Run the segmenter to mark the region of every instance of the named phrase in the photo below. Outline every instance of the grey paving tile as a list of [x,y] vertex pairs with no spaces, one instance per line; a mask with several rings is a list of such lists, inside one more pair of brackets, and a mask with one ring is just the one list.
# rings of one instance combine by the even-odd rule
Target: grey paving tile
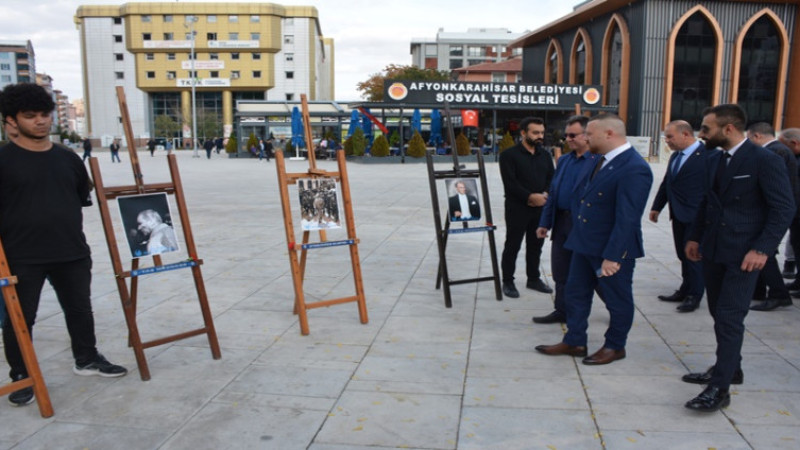
[[560,410],[588,410],[589,406],[580,380],[573,379],[547,378],[543,379],[531,378],[468,378],[465,389],[463,402],[465,406],[475,406],[543,409]]
[[65,449],[94,449],[125,450],[135,448],[156,448],[168,438],[171,432],[159,430],[138,429],[119,426],[94,425],[70,423],[58,420],[52,424],[14,448],[27,450],[60,448]]
[[700,432],[668,432],[635,430],[621,431],[614,430],[603,432],[603,441],[607,449],[640,449],[644,448],[653,449],[666,448],[680,450],[707,449],[722,448],[727,449],[748,450],[754,448],[781,448],[779,447],[769,447],[751,446],[742,436],[733,431],[726,433]]

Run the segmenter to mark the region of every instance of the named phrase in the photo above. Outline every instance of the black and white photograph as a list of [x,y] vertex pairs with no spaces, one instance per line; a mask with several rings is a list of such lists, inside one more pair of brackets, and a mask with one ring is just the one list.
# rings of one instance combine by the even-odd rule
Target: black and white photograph
[[178,251],[180,248],[171,218],[172,217],[166,193],[156,193],[121,197],[117,198],[122,220],[132,257],[136,258],[161,254]]
[[451,222],[475,221],[481,219],[481,211],[479,199],[479,195],[476,180],[472,179],[465,179],[455,178],[444,180],[448,197],[449,213],[449,218]]
[[303,231],[324,230],[341,228],[340,214],[337,196],[337,181],[332,178],[314,178],[312,179],[301,179],[297,181],[300,201],[301,219],[301,226]]

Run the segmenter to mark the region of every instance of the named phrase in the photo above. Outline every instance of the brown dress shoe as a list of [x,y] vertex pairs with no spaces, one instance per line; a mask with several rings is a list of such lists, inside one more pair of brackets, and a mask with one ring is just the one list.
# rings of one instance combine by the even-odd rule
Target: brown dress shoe
[[587,357],[582,360],[583,364],[588,365],[601,365],[608,364],[614,361],[626,358],[625,349],[617,350],[607,348],[603,347],[592,355]]
[[586,347],[580,346],[571,346],[563,342],[553,345],[541,345],[534,347],[538,352],[549,355],[565,355],[581,357],[588,355]]

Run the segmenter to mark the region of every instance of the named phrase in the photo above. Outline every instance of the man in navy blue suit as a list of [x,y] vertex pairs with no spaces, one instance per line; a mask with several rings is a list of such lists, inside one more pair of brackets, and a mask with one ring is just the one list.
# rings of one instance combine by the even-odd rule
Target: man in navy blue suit
[[552,230],[551,243],[551,265],[552,275],[555,285],[554,311],[547,315],[533,317],[533,322],[543,324],[566,322],[566,301],[564,293],[572,255],[572,251],[563,247],[572,228],[572,221],[570,210],[572,197],[579,194],[580,181],[592,172],[599,156],[590,152],[585,130],[588,123],[588,116],[571,116],[566,122],[565,137],[571,152],[560,157],[545,206],[536,232],[538,238],[546,238],[549,230]]
[[687,383],[708,384],[702,393],[685,404],[688,409],[705,412],[716,411],[730,403],[729,384],[744,382],[741,367],[741,349],[745,330],[744,323],[758,276],[770,253],[775,251],[795,213],[795,204],[783,161],[775,154],[754,144],[745,138],[746,113],[736,104],[721,104],[704,111],[700,135],[709,149],[717,147],[724,151],[710,156],[707,180],[711,187],[702,201],[685,249],[688,258],[693,261],[703,260],[704,274],[709,310],[714,321],[714,328],[717,344],[715,365],[704,373],[690,373],[681,378]]
[[659,300],[670,302],[683,302],[676,308],[680,312],[691,312],[697,309],[704,293],[702,263],[688,260],[684,251],[689,228],[696,215],[700,203],[705,194],[706,187],[707,155],[715,150],[707,150],[701,141],[695,139],[692,127],[687,121],[677,120],[667,124],[664,130],[665,142],[673,152],[669,160],[666,173],[653,202],[649,216],[652,222],[657,223],[660,212],[668,204],[675,248],[681,264],[682,283],[677,291],[670,295],[658,295]]
[[587,352],[587,330],[594,289],[598,285],[610,316],[610,321],[602,348],[590,356],[583,358],[583,364],[590,365],[607,364],[626,357],[625,346],[632,325],[634,312],[632,285],[635,259],[644,256],[641,226],[642,218],[653,179],[649,165],[627,141],[624,122],[615,115],[603,114],[590,119],[586,129],[586,135],[591,151],[600,156],[593,172],[584,179],[584,187],[573,198],[571,209],[573,228],[564,247],[573,251],[565,292],[568,330],[560,344],[536,346],[536,351],[550,355],[586,356]]

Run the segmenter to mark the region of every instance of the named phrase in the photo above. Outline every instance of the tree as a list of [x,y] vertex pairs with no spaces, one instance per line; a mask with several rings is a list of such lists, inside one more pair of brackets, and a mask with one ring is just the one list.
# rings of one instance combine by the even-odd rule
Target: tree
[[384,81],[386,78],[400,80],[417,80],[446,81],[450,80],[450,72],[433,69],[428,69],[410,66],[390,64],[385,67],[382,72],[371,74],[367,80],[362,82],[357,83],[357,90],[361,92],[362,98],[368,101],[378,102],[383,101],[384,87]]
[[250,152],[252,148],[258,149],[259,142],[257,137],[256,137],[254,133],[251,133],[248,139],[247,144],[247,151]]
[[427,149],[424,141],[419,132],[415,130],[413,135],[411,139],[409,140],[408,145],[407,155],[413,157],[424,157],[426,153]]
[[237,140],[234,134],[232,134],[228,139],[226,146],[225,144],[225,149],[226,153],[237,153]]
[[509,132],[506,132],[501,140],[499,141],[498,146],[498,152],[501,152],[515,145],[514,141]]
[[359,126],[349,140],[352,140],[352,154],[355,156],[363,156],[367,145],[366,139],[363,131]]
[[371,155],[375,157],[384,157],[389,155],[389,143],[385,136],[382,134],[375,138],[371,150]]
[[470,155],[471,151],[470,144],[468,139],[462,131],[456,138],[456,148],[457,154],[461,156]]
[[389,138],[389,142],[390,146],[395,146],[399,144],[400,138],[399,132],[395,129],[391,134]]
[[163,114],[156,117],[154,123],[155,133],[156,137],[165,137],[169,138],[174,137],[177,133],[181,131],[181,126],[179,122],[170,116],[165,114]]

